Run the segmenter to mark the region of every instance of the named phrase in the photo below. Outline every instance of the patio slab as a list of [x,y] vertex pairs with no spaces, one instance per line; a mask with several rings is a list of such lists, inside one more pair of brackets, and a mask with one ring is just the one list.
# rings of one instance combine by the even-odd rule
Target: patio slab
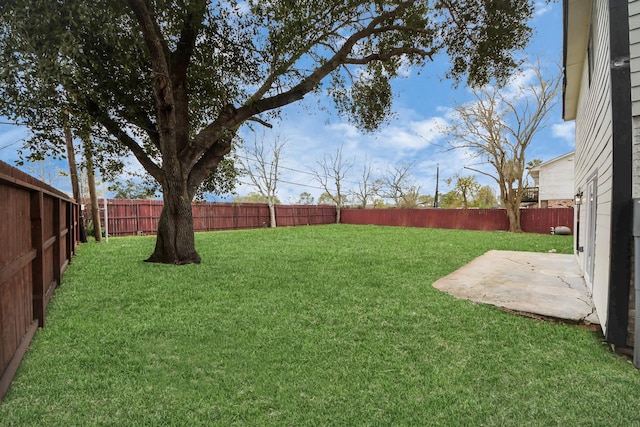
[[454,272],[435,282],[433,286],[460,299],[465,299],[480,303],[490,304],[505,309],[521,313],[566,320],[583,324],[600,324],[583,276],[573,255],[550,253],[540,253],[491,250]]

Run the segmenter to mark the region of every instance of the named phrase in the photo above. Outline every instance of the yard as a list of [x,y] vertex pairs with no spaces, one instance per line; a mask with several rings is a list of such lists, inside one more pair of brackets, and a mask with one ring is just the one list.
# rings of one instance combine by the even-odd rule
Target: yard
[[197,246],[203,259],[202,265],[168,266],[141,262],[153,249],[154,237],[111,238],[108,244],[88,244],[81,246],[50,306],[47,328],[39,330],[6,398],[0,405],[0,425],[40,426],[95,425],[345,425],[637,425],[640,421],[640,374],[627,359],[612,354],[598,333],[577,327],[523,318],[490,307],[457,300],[434,289],[430,284],[490,249],[571,253],[572,237],[391,227],[331,225],[197,234]]

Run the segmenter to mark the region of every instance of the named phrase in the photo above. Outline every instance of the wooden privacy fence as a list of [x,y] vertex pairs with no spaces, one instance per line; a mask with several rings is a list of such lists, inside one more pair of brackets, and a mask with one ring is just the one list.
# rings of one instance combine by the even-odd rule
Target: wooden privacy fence
[[[256,228],[264,227],[269,225],[269,213],[267,204],[237,203],[201,203],[193,202],[192,207],[195,231],[205,231]],[[155,234],[163,205],[163,201],[153,200],[135,200],[113,199],[107,201],[108,227],[109,235],[116,236],[143,234]],[[276,205],[276,221],[278,226],[316,225],[334,223],[336,219],[336,211],[335,206],[323,205],[318,206],[312,205]],[[101,220],[104,221],[104,213],[101,211]],[[103,206],[102,200],[99,206]]]
[[55,288],[59,285],[61,276],[74,254],[78,237],[78,205],[64,194],[5,163],[0,161],[0,286],[0,401],[3,398],[37,328],[45,325],[46,309]]
[[[341,222],[345,224],[364,224],[433,228],[478,230],[509,230],[509,222],[506,210],[502,209],[351,209],[344,209],[341,213]],[[573,230],[573,208],[551,208],[547,209],[521,209],[521,224],[523,231],[535,233],[549,233],[551,227],[566,226]]]
[[[508,230],[509,226],[506,210],[501,209],[342,209],[340,221],[344,224],[366,224],[434,228],[478,230]],[[255,228],[269,226],[269,212],[266,204],[238,203],[194,203],[192,205],[195,231],[204,231]],[[136,200],[114,199],[107,201],[109,226],[109,234],[113,236],[144,234],[155,234],[164,202],[156,200]],[[323,205],[276,205],[276,221],[279,226],[315,225],[335,223],[336,215],[335,206]],[[524,232],[549,233],[551,227],[566,226],[573,230],[573,208],[551,208],[547,209],[521,209],[521,224]],[[101,212],[102,221],[105,215]]]

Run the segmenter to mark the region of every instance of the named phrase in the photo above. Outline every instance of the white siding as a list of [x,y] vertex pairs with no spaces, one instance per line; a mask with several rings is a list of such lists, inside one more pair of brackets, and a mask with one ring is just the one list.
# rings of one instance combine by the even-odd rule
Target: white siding
[[630,57],[632,97],[633,131],[633,181],[632,196],[635,198],[640,198],[640,0],[629,0],[629,24],[630,32],[629,36],[630,40]]
[[[586,192],[587,183],[593,178],[597,176],[597,205],[595,251],[595,266],[593,276],[593,299],[602,327],[606,331],[608,300],[611,221],[612,136],[611,89],[609,34],[609,5],[607,0],[594,0],[592,16],[593,55],[591,79],[588,78],[590,60],[585,61],[576,117],[575,181],[576,191]],[[578,238],[582,247],[586,242],[586,207],[584,203],[580,213],[581,226]],[[584,252],[580,252],[577,257],[584,270],[585,263]]]
[[575,193],[574,190],[574,155],[569,156],[564,156],[558,160],[541,165],[539,173],[539,200],[572,200]]
[[633,116],[640,116],[640,0],[629,0],[629,28],[630,32],[629,36],[630,42],[630,60],[631,72],[632,94],[632,112]]

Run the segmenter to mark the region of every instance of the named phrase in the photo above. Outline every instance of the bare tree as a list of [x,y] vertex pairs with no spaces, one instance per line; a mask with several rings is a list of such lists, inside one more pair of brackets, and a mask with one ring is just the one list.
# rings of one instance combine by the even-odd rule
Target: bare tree
[[350,192],[361,208],[366,208],[367,204],[370,199],[372,200],[377,193],[378,189],[376,181],[372,179],[372,165],[369,159],[365,158],[357,188]]
[[279,136],[275,137],[269,146],[265,146],[264,133],[261,139],[255,138],[253,146],[248,146],[243,148],[243,153],[239,156],[240,170],[241,174],[248,176],[252,184],[257,190],[266,200],[268,205],[270,216],[270,227],[275,228],[276,224],[275,208],[276,200],[277,186],[280,175],[278,169],[282,151],[287,141],[282,141]]
[[344,203],[347,198],[343,185],[345,178],[350,170],[353,166],[353,162],[343,158],[342,151],[342,145],[336,149],[335,155],[325,155],[322,160],[317,162],[317,168],[312,171],[317,182],[321,185],[325,192],[330,198],[336,206],[336,223],[340,223],[341,211]]
[[499,187],[501,200],[507,211],[510,223],[510,232],[521,232],[519,207],[522,199],[524,187],[525,153],[535,135],[546,123],[546,116],[556,103],[560,82],[559,74],[555,74],[551,77],[544,77],[539,63],[528,70],[533,76],[533,83],[525,85],[514,85],[515,91],[507,88],[485,87],[473,89],[474,101],[468,104],[458,105],[455,109],[457,117],[447,131],[451,135],[450,146],[454,148],[465,149],[471,152],[484,163],[491,166],[491,173],[471,166],[466,168],[490,177],[496,181]]
[[391,199],[394,201],[396,207],[401,207],[410,208],[417,207],[420,187],[414,183],[411,171],[414,163],[401,163],[390,167],[382,177],[377,181],[378,189],[378,195],[384,198]]

